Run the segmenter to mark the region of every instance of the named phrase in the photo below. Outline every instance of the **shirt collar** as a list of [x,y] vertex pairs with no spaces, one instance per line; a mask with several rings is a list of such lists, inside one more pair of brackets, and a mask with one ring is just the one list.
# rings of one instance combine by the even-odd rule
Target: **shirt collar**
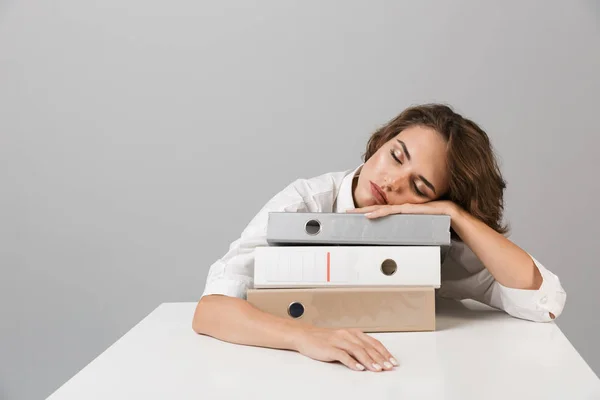
[[364,163],[357,167],[353,170],[349,171],[343,179],[339,189],[333,211],[339,213],[345,212],[350,209],[356,208],[353,197],[352,190],[353,183],[353,179],[359,175],[361,170]]

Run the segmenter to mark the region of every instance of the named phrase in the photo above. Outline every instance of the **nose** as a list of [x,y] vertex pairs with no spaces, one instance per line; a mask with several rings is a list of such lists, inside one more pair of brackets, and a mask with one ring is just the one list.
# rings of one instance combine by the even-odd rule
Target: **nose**
[[401,193],[409,184],[409,173],[403,172],[393,176],[389,176],[384,179],[384,185],[383,189],[390,192],[395,193]]

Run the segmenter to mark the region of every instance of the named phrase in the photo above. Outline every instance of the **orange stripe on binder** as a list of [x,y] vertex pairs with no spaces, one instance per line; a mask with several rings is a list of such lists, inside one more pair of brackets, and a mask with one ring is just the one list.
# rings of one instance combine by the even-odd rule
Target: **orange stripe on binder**
[[330,282],[330,252],[327,252],[327,282]]

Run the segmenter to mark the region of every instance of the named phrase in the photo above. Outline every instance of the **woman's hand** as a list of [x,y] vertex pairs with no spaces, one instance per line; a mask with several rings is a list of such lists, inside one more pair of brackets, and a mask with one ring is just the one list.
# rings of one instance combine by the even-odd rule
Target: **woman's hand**
[[381,342],[357,329],[332,329],[307,326],[299,328],[298,333],[294,340],[295,350],[304,355],[316,360],[329,362],[338,361],[353,370],[362,371],[365,367],[369,370],[376,372],[393,369],[393,365],[399,365]]
[[447,200],[438,200],[429,202],[417,204],[408,203],[399,205],[376,205],[365,207],[347,210],[348,213],[365,213],[365,216],[371,219],[378,218],[392,214],[444,214],[454,216],[458,207],[454,202]]

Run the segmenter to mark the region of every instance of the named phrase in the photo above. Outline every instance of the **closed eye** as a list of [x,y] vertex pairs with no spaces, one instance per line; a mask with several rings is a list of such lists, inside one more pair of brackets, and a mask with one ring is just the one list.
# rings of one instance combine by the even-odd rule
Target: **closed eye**
[[[417,188],[416,184],[417,183],[413,180],[411,185],[413,190],[418,196],[427,198],[428,196],[423,193]],[[397,162],[402,165],[403,164],[398,158],[395,154],[394,149],[392,149],[391,148],[390,153],[393,159]]]
[[395,154],[394,149],[392,149],[391,148],[390,153],[393,159],[397,161],[398,163],[402,164],[402,163],[397,157]]
[[414,192],[418,195],[422,197],[428,197],[428,196],[421,192],[417,187],[415,182],[414,180],[412,184]]

